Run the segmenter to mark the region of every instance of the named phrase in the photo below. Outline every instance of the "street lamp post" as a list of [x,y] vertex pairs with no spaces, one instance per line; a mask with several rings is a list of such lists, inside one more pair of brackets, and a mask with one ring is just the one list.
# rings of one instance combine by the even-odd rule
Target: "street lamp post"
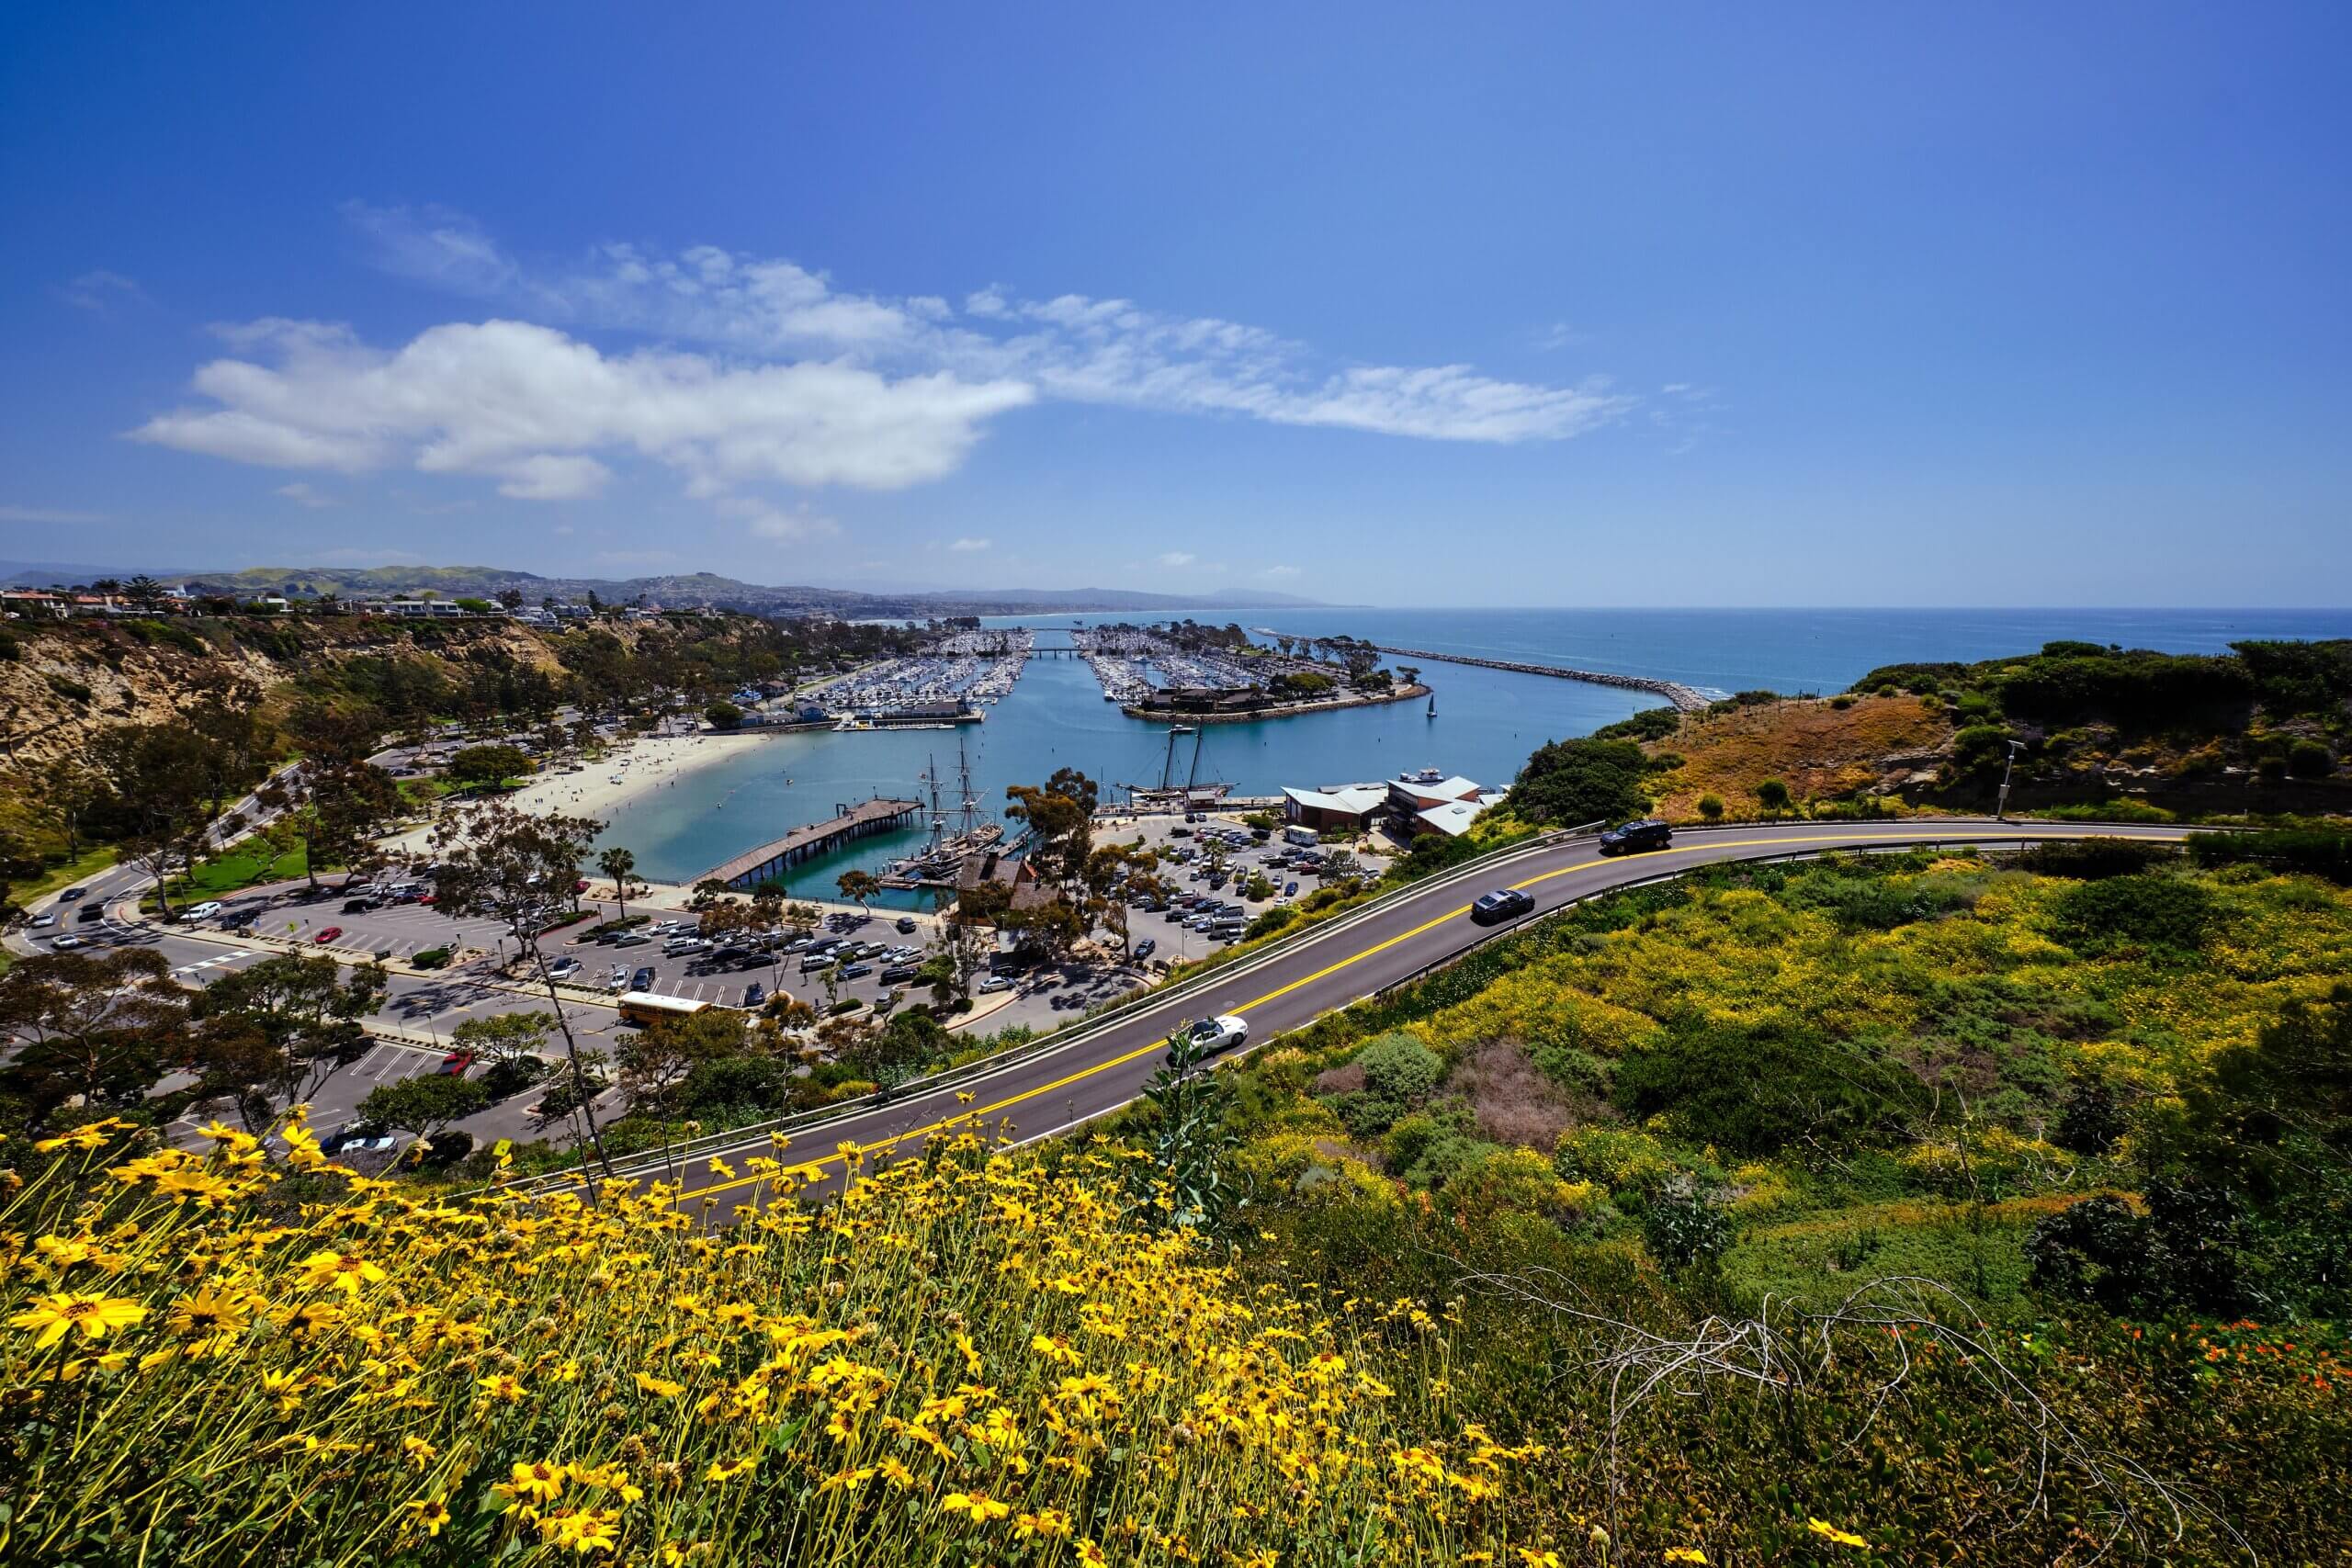
[[2022,746],[2022,742],[2013,739],[2007,741],[2007,756],[2005,761],[2003,777],[1999,787],[1996,816],[1996,821],[2006,821],[2006,805],[2010,793],[2012,771],[2016,755]]

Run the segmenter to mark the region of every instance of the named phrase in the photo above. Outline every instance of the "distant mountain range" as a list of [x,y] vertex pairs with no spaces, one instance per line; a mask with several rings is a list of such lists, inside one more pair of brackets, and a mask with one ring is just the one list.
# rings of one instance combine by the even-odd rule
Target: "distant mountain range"
[[[310,596],[331,592],[345,597],[432,591],[443,596],[490,595],[512,587],[535,604],[546,597],[582,602],[592,592],[606,603],[628,604],[640,597],[671,609],[706,606],[763,615],[828,614],[847,618],[1094,612],[1193,613],[1317,605],[1318,601],[1272,592],[1179,595],[1105,589],[1046,590],[1004,589],[877,593],[809,586],[763,586],[706,572],[611,580],[556,578],[485,566],[250,569],[231,572],[148,570],[156,579],[241,595],[270,592]],[[137,575],[126,570],[51,564],[0,562],[0,585],[47,586]]]

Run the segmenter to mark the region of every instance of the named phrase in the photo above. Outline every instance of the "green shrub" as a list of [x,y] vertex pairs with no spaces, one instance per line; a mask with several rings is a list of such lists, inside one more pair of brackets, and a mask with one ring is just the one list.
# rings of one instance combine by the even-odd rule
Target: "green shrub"
[[2324,778],[2333,775],[2336,761],[2327,747],[2319,741],[2304,739],[2294,742],[2288,752],[2288,768],[2292,776],[2308,779]]
[[2084,951],[2101,952],[2125,945],[2189,953],[2201,947],[2214,917],[2213,897],[2203,886],[2177,877],[2144,873],[2085,883],[2064,893],[2054,906],[2061,940]]
[[2178,852],[2170,846],[2142,840],[2108,838],[2050,840],[2027,846],[2016,856],[2018,869],[2037,874],[2090,881],[2144,873],[2158,863],[2174,859]]
[[1355,1057],[1355,1064],[1363,1069],[1368,1092],[1405,1104],[1417,1103],[1435,1089],[1444,1074],[1444,1061],[1414,1035],[1401,1032],[1380,1036],[1367,1044]]
[[1754,792],[1760,806],[1768,811],[1784,811],[1791,806],[1792,796],[1789,786],[1777,777],[1768,777],[1758,782]]
[[2285,829],[2245,833],[2209,833],[2197,835],[2191,840],[2190,851],[2199,864],[2212,866],[2236,863],[2252,863],[2278,869],[2320,875],[2342,885],[2352,886],[2352,832],[2324,829]]
[[1917,1092],[1917,1082],[1864,1046],[1833,1040],[1804,1022],[1768,1020],[1751,1023],[1689,1015],[1678,1019],[1661,1040],[1627,1054],[1614,1071],[1614,1092],[1619,1106],[1638,1122],[1663,1114],[1684,1139],[1742,1154],[1769,1154],[1803,1136],[1840,1142],[1874,1124]]
[[410,956],[409,962],[412,966],[420,969],[436,969],[447,964],[452,956],[452,948],[443,946],[418,952]]
[[1592,732],[1592,739],[1601,740],[1623,739],[1651,741],[1661,739],[1677,732],[1680,724],[1680,711],[1669,705],[1642,710],[1625,719],[1603,726]]
[[1711,792],[1702,795],[1696,803],[1699,813],[1709,823],[1719,821],[1724,814],[1725,808],[1724,802],[1717,795]]
[[47,685],[56,694],[74,703],[85,704],[92,700],[93,690],[84,682],[61,675],[51,673],[45,677]]
[[1834,711],[1844,711],[1850,708],[1856,700],[1853,695],[1841,694],[1831,698],[1828,705]]
[[17,638],[4,632],[0,632],[0,662],[17,662],[23,654],[21,645]]
[[1669,1192],[1647,1202],[1642,1215],[1644,1240],[1653,1257],[1670,1272],[1679,1272],[1695,1263],[1718,1258],[1732,1240],[1732,1226],[1719,1209],[1701,1196]]

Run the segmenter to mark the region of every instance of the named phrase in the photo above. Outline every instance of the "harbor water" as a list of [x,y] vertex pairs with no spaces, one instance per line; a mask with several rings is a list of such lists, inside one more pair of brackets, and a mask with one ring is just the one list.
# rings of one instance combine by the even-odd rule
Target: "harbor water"
[[[2063,637],[2183,652],[2221,652],[2238,638],[2352,637],[2352,611],[1482,610],[1267,609],[1194,617],[1301,636],[1344,635],[1437,651],[1660,677],[1717,691],[1836,692],[1881,663],[1995,658]],[[1159,784],[1167,757],[1167,726],[1130,718],[1105,700],[1082,660],[1036,657],[982,723],[956,731],[925,729],[798,733],[770,738],[625,803],[613,813],[604,841],[632,848],[642,875],[682,882],[845,803],[876,795],[923,795],[918,777],[935,764],[953,808],[959,739],[966,749],[983,820],[997,818],[1009,784],[1040,783],[1059,767],[1076,767],[1104,787]],[[1436,717],[1419,701],[1204,728],[1198,776],[1227,782],[1244,795],[1374,778],[1428,765],[1503,787],[1538,744],[1589,732],[1659,700],[1645,693],[1453,664],[1422,663],[1422,681],[1434,689]],[[811,895],[834,896],[834,879],[852,867],[875,870],[922,845],[922,831],[870,837],[796,870],[790,884]],[[1049,628],[1147,617],[1135,615],[1003,617],[987,624]],[[1179,738],[1174,773],[1180,783],[1192,772],[1193,739]],[[898,893],[882,900],[911,906],[924,896]]]

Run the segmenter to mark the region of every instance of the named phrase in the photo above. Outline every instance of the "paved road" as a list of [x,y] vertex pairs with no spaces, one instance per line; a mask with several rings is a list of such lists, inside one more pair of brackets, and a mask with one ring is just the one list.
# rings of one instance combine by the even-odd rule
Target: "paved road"
[[[1184,1021],[1209,1013],[1239,1015],[1248,1021],[1252,1049],[1499,933],[1468,920],[1469,900],[1496,886],[1521,887],[1533,895],[1537,915],[1628,884],[1710,863],[1855,848],[1925,843],[2008,845],[2030,840],[2122,836],[2174,842],[2187,836],[2181,829],[2068,824],[1998,824],[1986,819],[1947,818],[1915,824],[1792,823],[1771,828],[1682,830],[1669,850],[1616,859],[1602,859],[1589,838],[1532,851],[1460,879],[1449,879],[1269,957],[1238,964],[1205,990],[1177,998],[977,1081],[918,1095],[811,1131],[785,1158],[815,1164],[831,1179],[848,1156],[835,1150],[844,1141],[867,1154],[910,1153],[952,1120],[1026,1142],[1081,1124],[1134,1100],[1163,1058],[1165,1039]],[[681,1203],[718,1213],[765,1201],[765,1179],[716,1176],[699,1156],[682,1174],[687,1187]],[[720,1152],[739,1166],[744,1156],[772,1152],[764,1132]]]

